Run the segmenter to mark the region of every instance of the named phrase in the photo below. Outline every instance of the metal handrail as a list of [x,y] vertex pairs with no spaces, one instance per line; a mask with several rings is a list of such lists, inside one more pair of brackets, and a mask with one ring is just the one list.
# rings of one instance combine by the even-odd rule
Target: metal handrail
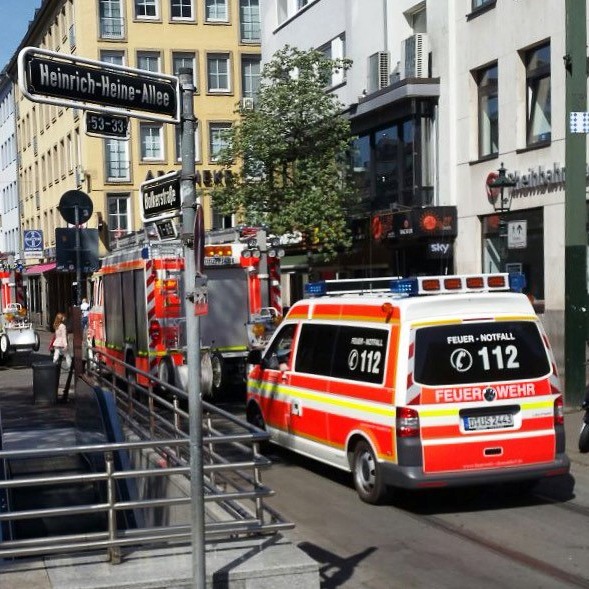
[[[94,456],[99,460],[92,460],[95,470],[89,473],[28,475],[17,479],[0,480],[0,492],[13,493],[19,489],[52,485],[93,484],[103,490],[95,502],[76,506],[15,510],[8,504],[8,509],[0,514],[0,525],[40,518],[70,517],[105,514],[104,530],[82,533],[20,539],[8,539],[0,542],[0,558],[31,556],[105,549],[112,564],[121,562],[121,548],[152,544],[188,544],[191,540],[190,522],[139,528],[123,528],[116,513],[177,508],[190,504],[189,485],[181,497],[121,497],[116,482],[122,479],[140,481],[154,477],[171,478],[181,483],[189,476],[189,436],[181,427],[188,415],[180,407],[179,401],[185,394],[182,390],[172,387],[133,367],[122,363],[125,370],[134,371],[149,380],[146,388],[131,382],[120,386],[113,371],[89,361],[87,375],[98,383],[109,386],[115,395],[119,413],[130,435],[150,438],[108,444],[102,443],[63,447],[0,451],[0,460],[7,464],[17,460],[52,458],[75,455]],[[208,402],[203,402],[203,436],[205,524],[205,541],[263,534],[271,534],[294,527],[264,501],[275,493],[262,483],[261,472],[272,463],[259,452],[259,444],[268,439],[268,434]],[[117,468],[115,454],[122,452],[156,455],[164,459],[152,464],[155,468]],[[156,393],[156,388],[173,395],[171,402]],[[114,363],[117,359],[111,356],[107,359]]]

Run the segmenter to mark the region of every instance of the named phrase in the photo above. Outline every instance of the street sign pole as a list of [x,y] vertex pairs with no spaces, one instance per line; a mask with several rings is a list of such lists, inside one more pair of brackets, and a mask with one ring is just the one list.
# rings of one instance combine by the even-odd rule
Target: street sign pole
[[[200,318],[195,313],[196,264],[195,257],[186,251],[184,279],[186,298],[187,365],[188,371],[189,420],[191,511],[192,567],[193,588],[206,589],[206,580],[204,537],[204,488],[202,430],[202,404],[200,380]],[[194,242],[195,210],[197,205],[195,185],[195,120],[193,102],[195,88],[193,84],[193,74],[191,69],[182,68],[179,72],[181,95],[182,164],[180,185],[182,214],[182,232],[181,237],[187,251],[195,246]]]
[[76,203],[74,207],[75,213],[75,240],[76,262],[76,298],[75,305],[79,307],[81,303],[81,282],[82,278],[81,263],[81,249],[80,220],[79,207]]
[[575,0],[566,0],[566,53],[565,57],[566,79],[566,108],[567,118],[565,142],[566,183],[565,188],[565,380],[565,395],[567,406],[581,405],[585,390],[587,323],[587,292],[586,173],[586,132],[579,132],[572,123],[572,115],[587,111],[586,3]]

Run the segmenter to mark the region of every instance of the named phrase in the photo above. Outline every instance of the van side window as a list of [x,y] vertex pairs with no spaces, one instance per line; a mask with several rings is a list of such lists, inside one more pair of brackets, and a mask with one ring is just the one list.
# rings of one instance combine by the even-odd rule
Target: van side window
[[334,352],[334,344],[339,327],[331,325],[303,324],[301,330],[297,351],[295,371],[326,376],[330,376],[331,372],[332,356]]
[[265,355],[265,359],[267,367],[274,370],[278,370],[281,364],[288,364],[289,362],[292,343],[297,325],[295,324],[287,324],[282,327],[274,339],[270,347]]
[[388,330],[361,327],[308,324],[304,324],[301,329],[295,368],[296,371],[351,380],[374,383],[383,383],[386,360],[386,353],[389,334]]

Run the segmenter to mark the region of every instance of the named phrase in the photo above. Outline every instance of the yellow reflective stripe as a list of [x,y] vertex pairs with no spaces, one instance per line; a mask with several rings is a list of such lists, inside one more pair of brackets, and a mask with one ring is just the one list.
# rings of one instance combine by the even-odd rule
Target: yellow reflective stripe
[[311,393],[306,390],[301,389],[284,385],[276,385],[273,383],[268,383],[264,382],[259,390],[271,389],[273,393],[276,390],[279,394],[307,400],[315,401],[319,403],[363,411],[375,414],[392,417],[396,417],[396,409],[393,405],[374,402],[364,402],[356,400],[348,401],[339,396],[332,394]]

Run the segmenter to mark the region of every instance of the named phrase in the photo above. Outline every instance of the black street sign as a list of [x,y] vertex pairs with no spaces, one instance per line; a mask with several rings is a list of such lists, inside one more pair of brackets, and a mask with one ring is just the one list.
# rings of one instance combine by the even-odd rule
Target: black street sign
[[179,122],[179,87],[178,78],[166,75],[54,52],[33,47],[26,47],[19,54],[19,85],[26,97],[34,101],[75,107],[169,122]]
[[172,217],[180,214],[181,207],[180,184],[180,176],[179,172],[172,172],[140,184],[142,218],[144,222],[150,222]]
[[86,111],[85,115],[86,129],[86,134],[90,136],[105,138],[129,139],[129,117]]

